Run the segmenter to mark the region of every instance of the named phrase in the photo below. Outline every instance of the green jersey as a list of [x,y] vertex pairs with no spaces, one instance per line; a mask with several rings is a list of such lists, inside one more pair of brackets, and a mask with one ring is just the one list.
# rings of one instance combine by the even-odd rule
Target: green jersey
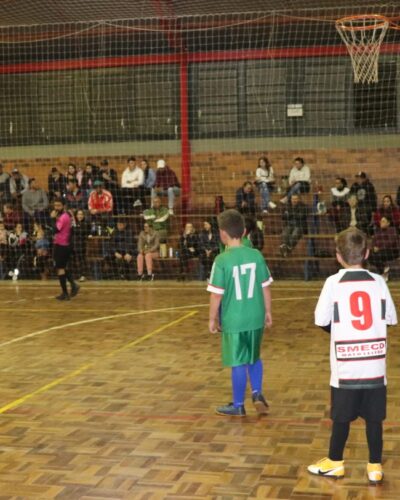
[[[249,236],[245,236],[241,238],[241,244],[244,246],[251,248],[253,248],[253,245],[251,241],[248,237]],[[219,252],[221,253],[225,251],[226,250],[226,246],[221,242],[219,244]]]
[[213,293],[223,295],[222,302],[222,330],[229,332],[241,332],[263,328],[265,320],[265,310],[263,288],[270,285],[272,278],[263,256],[258,250],[241,246],[239,247],[228,247],[225,252],[216,257],[214,262],[209,283],[207,290]]

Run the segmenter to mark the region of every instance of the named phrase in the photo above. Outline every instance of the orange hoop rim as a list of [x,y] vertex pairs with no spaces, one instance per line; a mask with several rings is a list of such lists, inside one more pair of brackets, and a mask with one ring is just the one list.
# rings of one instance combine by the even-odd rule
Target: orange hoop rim
[[[348,16],[338,19],[335,23],[337,28],[346,31],[368,31],[372,30],[388,28],[391,22],[390,19],[382,15],[376,14],[366,14],[362,15],[356,15]],[[370,26],[352,26],[344,24],[352,21],[356,21],[359,20],[374,20],[378,22]]]

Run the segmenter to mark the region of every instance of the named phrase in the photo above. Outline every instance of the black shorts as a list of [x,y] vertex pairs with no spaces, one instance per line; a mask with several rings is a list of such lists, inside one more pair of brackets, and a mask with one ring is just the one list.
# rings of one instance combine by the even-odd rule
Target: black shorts
[[343,423],[353,421],[360,417],[367,421],[380,422],[386,418],[386,386],[372,389],[344,389],[331,387],[331,419],[335,422]]
[[72,253],[72,249],[71,246],[63,246],[55,244],[53,247],[53,258],[55,263],[55,267],[58,269],[65,269],[67,266],[69,260]]

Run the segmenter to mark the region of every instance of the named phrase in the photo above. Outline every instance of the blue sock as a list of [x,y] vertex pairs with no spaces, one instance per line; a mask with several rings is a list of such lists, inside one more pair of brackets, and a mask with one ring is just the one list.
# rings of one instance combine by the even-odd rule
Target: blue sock
[[263,364],[261,360],[262,359],[260,359],[253,364],[251,364],[247,365],[250,381],[253,393],[256,392],[261,393],[262,391],[263,368]]
[[245,394],[246,390],[247,380],[247,365],[242,365],[240,366],[232,367],[232,378],[233,400],[234,406],[237,407],[244,405]]

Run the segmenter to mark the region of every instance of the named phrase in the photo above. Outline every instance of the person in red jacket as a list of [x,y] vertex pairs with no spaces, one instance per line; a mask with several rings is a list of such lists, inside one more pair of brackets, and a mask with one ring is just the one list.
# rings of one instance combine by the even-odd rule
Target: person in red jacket
[[103,188],[103,182],[100,180],[96,180],[94,183],[94,190],[90,193],[88,201],[88,208],[94,222],[101,224],[108,222],[113,210],[113,198],[111,193]]
[[374,214],[373,218],[375,227],[380,227],[380,221],[382,217],[389,217],[392,221],[394,227],[399,231],[400,227],[400,210],[398,206],[397,207],[390,195],[385,195],[382,199],[382,203]]
[[175,197],[180,195],[180,184],[175,173],[166,163],[164,159],[159,159],[157,163],[156,180],[152,195],[153,198],[157,196],[168,196],[168,207],[170,215],[174,215],[174,207]]
[[387,263],[399,257],[399,236],[396,229],[392,224],[391,219],[387,216],[380,219],[379,229],[377,228],[372,241],[372,247],[369,258],[369,263],[373,264],[376,267],[379,274],[383,275],[386,282],[388,279],[390,268]]

